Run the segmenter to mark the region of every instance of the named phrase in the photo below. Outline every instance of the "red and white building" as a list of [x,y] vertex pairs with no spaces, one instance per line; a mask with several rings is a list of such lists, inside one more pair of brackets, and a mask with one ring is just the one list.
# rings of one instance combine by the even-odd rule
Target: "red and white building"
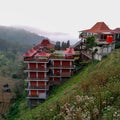
[[50,62],[51,60],[51,65],[50,69],[51,69],[50,81],[54,81],[53,82],[55,85],[58,84],[59,84],[65,80],[73,75],[74,64],[73,66],[74,59],[73,55],[75,55],[75,52],[73,48],[67,48],[65,52],[64,50],[62,53],[62,56],[58,56],[56,55],[52,57],[51,56]]
[[[113,30],[108,27],[104,22],[97,22],[94,26],[89,29],[84,30],[80,31],[80,36],[79,34],[81,41],[79,41],[84,43],[85,42],[87,37],[90,36],[95,36],[95,41],[96,39],[97,46],[92,48],[91,50],[87,51],[82,51],[82,55],[83,54],[91,59],[92,59],[92,55],[91,54],[96,48],[97,50],[96,54],[94,54],[94,59],[101,60],[103,56],[104,56],[112,52],[115,48],[116,37],[119,37],[120,40],[119,34],[118,30]],[[78,46],[80,44],[79,42]]]
[[[66,51],[62,51],[62,55],[61,55],[57,53],[47,53],[44,51],[44,47],[50,48],[55,46],[49,42],[44,42],[48,40],[43,40],[41,43],[33,47],[31,50],[27,51],[24,55],[24,63],[26,63],[26,69],[24,70],[27,74],[27,77],[25,81],[27,82],[27,88],[26,86],[27,94],[27,98],[29,102],[30,107],[31,106],[34,100],[34,103],[47,98],[49,91],[50,86],[59,84],[65,80],[73,75],[73,70],[74,68],[73,63],[74,61],[73,56],[75,53],[74,49],[72,48],[67,48]],[[42,43],[44,43],[44,46],[43,44]],[[50,43],[48,44],[46,43]],[[41,48],[42,46],[42,50]]]

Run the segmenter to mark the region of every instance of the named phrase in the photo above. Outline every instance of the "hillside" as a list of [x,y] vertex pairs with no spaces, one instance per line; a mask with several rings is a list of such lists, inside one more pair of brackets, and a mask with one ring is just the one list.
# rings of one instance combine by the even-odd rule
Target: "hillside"
[[23,29],[12,27],[10,27],[0,26],[0,38],[3,39],[7,40],[8,41],[17,42],[28,45],[33,45],[38,43],[42,41],[41,40],[45,38],[46,37],[41,36],[36,34]]
[[87,66],[81,72],[76,75],[72,77],[66,82],[59,86],[54,88],[51,93],[50,97],[43,103],[37,107],[31,110],[27,107],[25,98],[23,98],[17,101],[17,103],[13,106],[14,110],[10,112],[8,116],[7,115],[7,120],[114,120],[119,120],[120,118],[120,62],[120,49],[116,50],[112,53],[112,54],[105,58],[100,62],[95,62],[95,61],[91,63]]

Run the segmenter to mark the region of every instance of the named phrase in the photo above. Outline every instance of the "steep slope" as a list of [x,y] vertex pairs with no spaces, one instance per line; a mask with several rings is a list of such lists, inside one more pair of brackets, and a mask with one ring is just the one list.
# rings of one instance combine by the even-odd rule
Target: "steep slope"
[[17,42],[28,45],[29,43],[29,45],[33,45],[38,43],[42,41],[41,40],[45,38],[45,37],[38,35],[34,33],[32,33],[26,30],[17,28],[11,27],[0,26],[0,38],[3,39],[10,41]]
[[118,49],[106,58],[105,58],[100,62],[93,62],[82,71],[78,74],[70,78],[69,80],[58,87],[54,88],[55,89],[51,92],[51,96],[43,103],[37,107],[31,110],[24,106],[22,106],[23,102],[18,108],[19,110],[20,111],[15,114],[11,114],[16,116],[10,116],[9,115],[8,120],[69,120],[83,120],[87,119],[96,120],[107,120],[120,119],[120,101],[119,103],[120,97],[120,62],[119,64],[120,58],[120,49]]

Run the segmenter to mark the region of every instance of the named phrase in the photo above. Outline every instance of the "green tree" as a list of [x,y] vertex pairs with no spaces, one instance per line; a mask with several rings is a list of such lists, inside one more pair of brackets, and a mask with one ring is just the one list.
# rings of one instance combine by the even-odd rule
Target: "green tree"
[[93,36],[88,36],[86,40],[86,49],[89,50],[87,49],[92,48],[96,46],[97,45],[95,41],[95,37]]
[[92,61],[95,54],[98,50],[97,49],[93,50],[93,47],[97,46],[97,43],[95,41],[95,37],[93,36],[88,36],[85,43],[86,45],[85,50],[90,50],[91,47],[92,51]]

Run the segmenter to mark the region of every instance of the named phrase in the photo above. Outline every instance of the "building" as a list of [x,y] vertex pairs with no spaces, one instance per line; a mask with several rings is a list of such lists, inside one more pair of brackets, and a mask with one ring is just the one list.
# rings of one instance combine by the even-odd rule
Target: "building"
[[115,34],[115,38],[116,42],[120,42],[120,28],[117,28],[113,30]]
[[[35,46],[24,54],[24,62],[26,65],[26,67],[24,71],[27,73],[27,77],[25,81],[27,82],[27,86],[26,89],[27,93],[27,97],[30,108],[32,107],[43,100],[44,100],[48,97],[50,88],[51,86],[60,84],[68,78],[72,76],[73,74],[74,65],[73,64],[75,52],[73,48],[67,48],[66,51],[62,51],[51,53],[47,53],[45,48],[47,47],[48,47],[47,45],[48,42],[45,43],[44,46],[41,46],[42,44],[45,40],[44,39],[41,43]],[[50,46],[52,46],[50,42],[49,41],[49,47]],[[48,48],[47,48],[47,52],[48,50]],[[42,49],[40,48],[42,47]]]
[[92,54],[94,50],[98,50],[97,51],[94,55],[93,58],[97,60],[101,60],[103,56],[110,54],[115,48],[116,37],[119,37],[119,33],[116,33],[119,31],[115,30],[111,30],[104,22],[97,22],[94,26],[89,29],[84,30],[80,31],[79,30],[80,43],[76,45],[78,46],[74,46],[74,48],[79,46],[80,49],[81,46],[79,45],[83,45],[83,49],[85,46],[84,47],[86,39],[89,36],[93,36],[95,37],[95,41],[97,44],[97,46],[92,48],[93,49],[89,49],[88,51],[86,51],[82,49],[82,55],[83,55],[89,58],[90,59],[92,59]]
[[51,71],[50,80],[54,82],[51,82],[55,84],[54,85],[60,84],[62,82],[73,75],[74,63],[73,65],[74,59],[73,55],[75,55],[75,52],[73,48],[67,48],[66,51],[62,51],[60,56],[60,54],[57,54],[60,52],[57,52],[51,57],[50,62],[51,60],[51,65],[50,69]]

